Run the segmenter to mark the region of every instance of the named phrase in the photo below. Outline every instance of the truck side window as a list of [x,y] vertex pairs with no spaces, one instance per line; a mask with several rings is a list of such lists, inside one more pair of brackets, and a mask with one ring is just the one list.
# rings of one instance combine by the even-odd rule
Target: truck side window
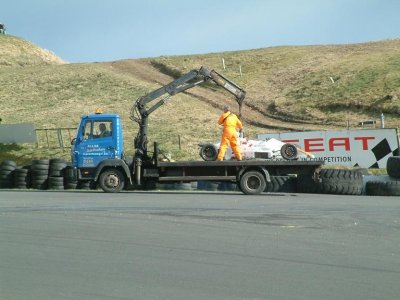
[[87,121],[84,126],[82,133],[83,137],[82,136],[83,140],[93,139],[93,135],[92,128],[93,130],[93,125],[92,121]]

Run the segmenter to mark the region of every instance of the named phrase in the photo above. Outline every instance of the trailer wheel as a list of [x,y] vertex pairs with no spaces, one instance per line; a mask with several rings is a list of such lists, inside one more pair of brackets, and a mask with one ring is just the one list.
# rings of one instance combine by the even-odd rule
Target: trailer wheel
[[124,188],[125,184],[125,178],[124,176],[119,170],[115,169],[109,169],[101,173],[99,180],[99,184],[102,189],[106,192],[115,193],[119,192]]
[[217,159],[218,152],[214,144],[205,144],[201,146],[200,153],[201,158],[206,161],[213,161]]
[[263,174],[257,171],[249,171],[244,174],[243,175],[240,180],[240,187],[243,193],[250,195],[260,194],[265,190],[266,186],[266,182],[265,178]]
[[292,145],[294,144],[287,144],[289,143],[285,144],[281,147],[281,155],[284,159],[291,160],[297,159],[298,153],[296,146]]

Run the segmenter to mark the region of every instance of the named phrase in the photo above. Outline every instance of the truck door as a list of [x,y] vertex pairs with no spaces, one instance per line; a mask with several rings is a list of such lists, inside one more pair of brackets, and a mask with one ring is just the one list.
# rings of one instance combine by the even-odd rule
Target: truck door
[[113,124],[112,120],[105,120],[103,119],[99,120],[87,119],[82,122],[80,130],[81,136],[76,139],[75,143],[73,156],[75,163],[78,168],[85,168],[96,167],[102,160],[110,158],[116,158],[118,145],[117,147],[115,136],[115,130],[113,130]]

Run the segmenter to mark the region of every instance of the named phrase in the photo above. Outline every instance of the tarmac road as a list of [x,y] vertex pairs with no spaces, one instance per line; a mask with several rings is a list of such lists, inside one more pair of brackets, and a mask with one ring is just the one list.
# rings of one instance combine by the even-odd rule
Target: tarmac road
[[378,197],[293,194],[249,196],[227,193],[149,193],[131,192],[116,194],[97,192],[0,191],[0,299],[236,299],[364,299],[400,299],[400,200],[396,197]]

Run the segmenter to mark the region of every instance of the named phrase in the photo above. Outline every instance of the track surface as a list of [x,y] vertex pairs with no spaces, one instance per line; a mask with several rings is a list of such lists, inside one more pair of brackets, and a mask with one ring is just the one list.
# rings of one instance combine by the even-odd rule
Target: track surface
[[0,299],[280,299],[398,299],[400,292],[400,200],[396,197],[379,197],[291,194],[250,196],[226,193],[135,193],[107,194],[100,192],[82,192],[0,191]]

